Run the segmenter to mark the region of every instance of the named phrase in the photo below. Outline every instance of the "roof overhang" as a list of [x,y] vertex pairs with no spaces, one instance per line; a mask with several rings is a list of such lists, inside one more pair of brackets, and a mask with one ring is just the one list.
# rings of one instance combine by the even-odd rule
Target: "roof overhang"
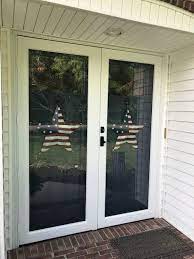
[[[143,0],[136,0],[132,2],[142,2],[141,11],[141,18],[145,20],[144,22],[137,19],[130,19],[124,16],[128,15],[127,8],[124,15],[124,6],[122,10],[116,13],[116,9],[120,10],[118,5],[114,6],[120,2],[129,3],[129,0],[124,1],[116,0],[112,0],[102,1],[102,3],[107,3],[112,1],[111,11],[103,6],[103,13],[97,7],[101,1],[95,0],[65,0],[52,0],[44,1],[32,0],[28,1],[24,0],[18,0],[12,1],[2,0],[2,26],[17,31],[21,34],[25,33],[31,36],[52,38],[57,40],[70,41],[101,46],[128,48],[148,51],[158,53],[166,53],[194,44],[194,34],[186,30],[177,29],[166,26],[159,26],[159,22],[164,18],[164,13],[169,14],[175,10],[168,10],[164,12],[165,4],[159,1]],[[113,37],[105,33],[107,29],[122,28],[122,34],[117,37]],[[154,6],[154,10],[158,10],[158,24],[153,25],[153,19],[149,19],[150,22],[146,21],[146,17],[152,17],[153,12],[152,7]],[[177,15],[187,15],[188,21],[193,22],[193,15],[180,9],[182,11],[175,15],[174,20]],[[150,4],[149,12],[145,13],[145,7],[143,7],[145,3]],[[153,5],[159,2],[163,4],[157,8]],[[86,4],[93,3],[92,7]],[[94,9],[94,1],[96,4]],[[122,15],[118,16],[120,12]],[[83,5],[85,2],[85,8]]]
[[74,7],[81,9],[108,15],[116,17],[144,23],[152,25],[157,25],[162,27],[175,29],[194,33],[194,14],[165,2],[158,0],[108,0],[104,1],[98,0],[41,0],[44,2],[48,2],[58,4],[65,6]]

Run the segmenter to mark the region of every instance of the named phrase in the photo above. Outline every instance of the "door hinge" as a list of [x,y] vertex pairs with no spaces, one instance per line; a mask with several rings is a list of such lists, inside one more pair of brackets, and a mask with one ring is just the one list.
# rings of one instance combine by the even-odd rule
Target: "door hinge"
[[168,138],[167,137],[167,128],[164,128],[164,139]]

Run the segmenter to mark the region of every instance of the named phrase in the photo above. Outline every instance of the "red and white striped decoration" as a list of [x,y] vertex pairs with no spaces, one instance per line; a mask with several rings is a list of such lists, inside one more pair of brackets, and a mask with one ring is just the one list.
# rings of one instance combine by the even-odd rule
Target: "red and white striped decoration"
[[49,150],[51,148],[57,146],[64,146],[64,149],[68,151],[72,151],[71,142],[70,144],[70,139],[69,135],[73,133],[74,131],[80,127],[80,125],[79,124],[75,124],[69,123],[64,121],[63,115],[61,111],[61,108],[57,106],[52,120],[53,122],[54,130],[51,129],[45,137],[41,150],[41,152],[45,152]]
[[113,151],[118,150],[121,146],[123,144],[127,143],[131,145],[135,149],[139,148],[138,147],[137,138],[136,134],[141,130],[139,129],[143,129],[144,126],[142,125],[135,125],[132,123],[131,114],[130,116],[129,111],[128,109],[124,117],[124,124],[122,125],[118,125],[118,126],[114,124],[113,125],[112,129],[115,130],[118,135],[117,138]]

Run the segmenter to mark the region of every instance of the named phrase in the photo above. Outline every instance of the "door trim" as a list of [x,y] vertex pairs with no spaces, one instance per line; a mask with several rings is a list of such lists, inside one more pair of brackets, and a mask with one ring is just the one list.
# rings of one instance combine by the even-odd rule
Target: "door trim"
[[[99,192],[98,209],[98,227],[101,228],[121,224],[127,223],[150,218],[157,216],[157,205],[158,199],[156,199],[156,195],[158,191],[159,176],[158,173],[160,166],[160,151],[157,147],[161,145],[159,139],[161,138],[160,129],[161,122],[160,121],[160,108],[161,84],[161,80],[162,58],[148,55],[107,49],[102,49],[102,64],[101,87],[101,108],[100,125],[106,127],[107,123],[108,103],[108,91],[109,59],[132,62],[145,63],[154,65],[154,73],[152,109],[151,133],[150,156],[149,186],[148,203],[148,209],[145,210],[127,213],[106,217],[105,216],[105,205],[106,183],[106,145],[100,148],[99,163],[99,187],[98,194]],[[107,138],[107,130],[104,135],[106,142]]]
[[[95,207],[94,211],[90,208],[90,212],[94,219],[89,222],[92,229],[95,229],[107,226],[122,224],[126,222],[131,222],[148,218],[160,216],[159,207],[156,203],[160,203],[158,189],[160,186],[162,146],[163,142],[161,139],[164,120],[164,112],[162,104],[164,104],[164,100],[161,100],[160,96],[164,97],[164,93],[166,86],[166,81],[164,80],[165,86],[162,91],[161,82],[161,75],[165,75],[166,70],[162,72],[164,58],[160,56],[156,56],[142,53],[136,53],[123,50],[103,49],[99,47],[93,47],[58,41],[52,41],[45,39],[38,39],[19,36],[18,39],[18,55],[17,59],[18,69],[18,88],[26,82],[28,83],[28,76],[24,77],[26,69],[25,66],[27,64],[25,59],[22,54],[24,51],[26,55],[29,48],[57,52],[64,52],[72,54],[78,54],[83,55],[82,49],[84,49],[86,55],[93,53],[93,62],[96,68],[99,72],[98,78],[102,78],[100,83],[97,79],[92,81],[93,87],[97,89],[95,102],[91,101],[87,104],[93,106],[93,111],[96,115],[96,118],[100,118],[100,113],[99,109],[100,105],[97,100],[104,99],[103,92],[106,88],[105,83],[107,79],[103,69],[101,74],[101,65],[104,66],[105,60],[101,62],[101,56],[107,58],[114,53],[114,58],[120,60],[125,60],[130,61],[153,64],[155,65],[154,86],[153,91],[152,116],[151,149],[150,172],[153,177],[150,177],[150,183],[153,187],[152,193],[157,194],[151,197],[151,193],[149,191],[149,198],[152,209],[145,215],[143,211],[129,213],[108,217],[107,216],[106,220],[102,219],[102,206],[103,198],[102,189],[96,190],[91,184],[90,189],[92,194],[89,198],[89,203]],[[61,236],[69,234],[78,233],[77,228],[79,228],[80,232],[90,230],[86,228],[86,224],[75,223],[64,230],[64,226],[61,226],[45,229],[44,233],[40,234],[43,230],[34,231],[29,236],[25,235],[25,239],[20,236],[24,234],[24,215],[19,212],[19,244],[23,244]],[[17,117],[18,133],[21,132],[21,127],[20,123],[27,114],[26,110],[24,115],[18,109],[19,105],[24,105],[24,99],[25,91],[21,92],[17,90],[18,94],[17,109]],[[96,123],[96,128],[91,125],[93,129],[93,135],[95,132],[95,137],[92,138],[92,144],[95,140],[99,143],[100,129],[100,125],[103,125],[104,120],[99,120],[100,124]],[[103,183],[103,175],[99,176],[103,166],[98,167],[100,163],[96,163],[96,169],[98,170],[98,174],[92,175],[92,181],[99,182],[98,186]],[[22,202],[24,195],[21,187],[24,180],[20,171],[18,169],[19,181],[19,203],[23,206]],[[17,150],[21,151],[24,144],[23,134],[18,134],[17,137],[19,139]],[[29,152],[23,152],[24,157],[19,156],[19,165],[26,157],[28,160],[27,153]],[[94,162],[89,162],[88,158],[87,166],[94,168]],[[94,118],[89,109],[88,109],[88,123],[90,118]],[[99,144],[98,143],[95,156],[98,160]],[[102,160],[103,152],[101,148],[99,160]],[[97,205],[94,198],[99,191],[99,200],[96,196]],[[97,73],[96,69],[93,73],[94,78]],[[22,170],[24,171],[26,167],[22,166]],[[99,206],[98,213],[95,212]],[[53,236],[51,231],[55,232]],[[101,91],[99,88],[101,83]],[[35,236],[38,235],[38,240]],[[109,101],[105,99],[106,103]],[[97,226],[97,220],[99,223]]]
[[[101,61],[101,49],[85,46],[80,46],[72,44],[48,41],[44,40],[34,39],[19,37],[18,40],[18,93],[17,110],[18,142],[19,164],[18,176],[19,182],[19,244],[29,243],[71,234],[85,231],[95,229],[97,228],[97,185],[93,186],[93,182],[98,182],[98,164],[99,142],[99,115],[100,85]],[[29,173],[25,173],[29,171],[29,98],[28,94],[29,84],[29,74],[28,49],[34,49],[54,52],[89,56],[88,79],[88,89],[87,134],[87,167],[86,190],[86,221],[59,226],[29,232]],[[96,98],[94,103],[92,98],[94,95]],[[95,156],[92,155],[94,151]]]

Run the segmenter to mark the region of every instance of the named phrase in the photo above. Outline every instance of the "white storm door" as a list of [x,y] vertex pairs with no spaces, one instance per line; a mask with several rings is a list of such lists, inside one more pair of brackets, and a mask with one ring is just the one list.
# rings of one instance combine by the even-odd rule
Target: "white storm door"
[[18,42],[18,133],[19,157],[19,244],[24,244],[71,234],[97,228],[97,206],[98,182],[99,122],[101,53],[100,49],[86,46],[76,45],[29,38],[19,37]]
[[104,136],[105,144],[100,147],[99,187],[98,216],[98,228],[151,218],[156,216],[156,205],[158,201],[158,191],[157,172],[159,171],[157,143],[159,138],[158,133],[159,125],[159,112],[161,77],[160,78],[161,58],[143,54],[139,54],[121,51],[102,49],[102,56],[101,96],[101,120],[100,125],[105,128],[105,132],[101,133],[102,139]]

